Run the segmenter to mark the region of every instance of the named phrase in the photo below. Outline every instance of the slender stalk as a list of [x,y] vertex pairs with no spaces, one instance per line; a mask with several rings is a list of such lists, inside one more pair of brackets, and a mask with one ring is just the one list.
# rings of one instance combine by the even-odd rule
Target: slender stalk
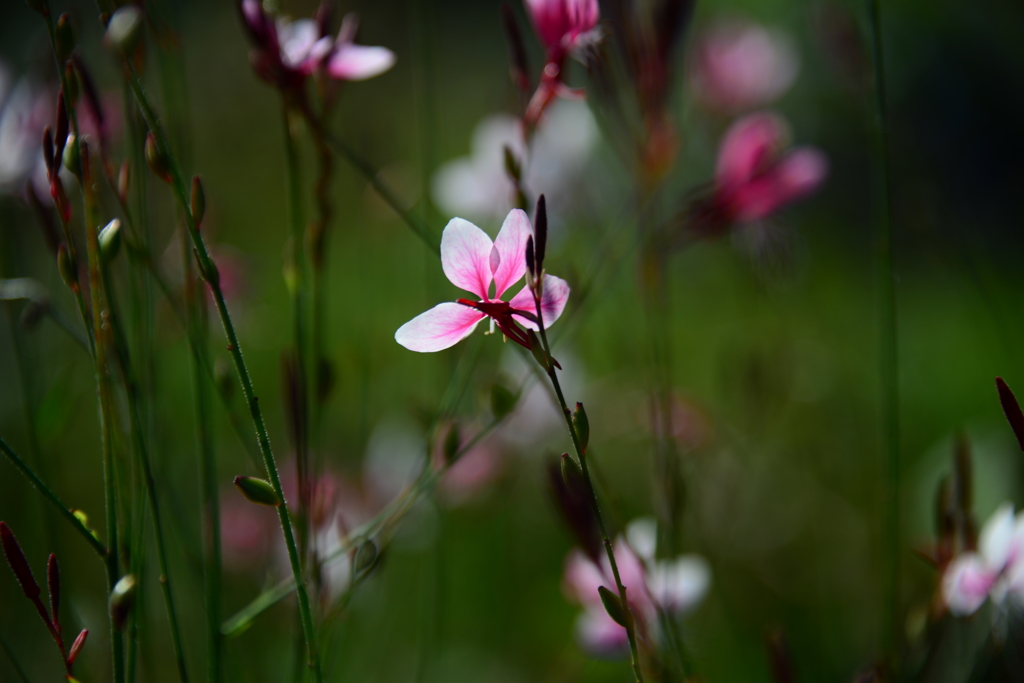
[[626,588],[622,583],[616,559],[614,555],[612,542],[607,532],[594,486],[589,471],[584,449],[581,444],[572,419],[572,414],[565,400],[552,359],[543,320],[539,290],[540,282],[534,292],[537,321],[541,343],[547,360],[546,370],[556,394],[576,454],[588,489],[588,493],[613,575],[625,617],[627,636],[629,642],[632,668],[637,683],[644,683],[636,638],[634,618],[627,602]]
[[898,347],[894,257],[891,219],[892,205],[892,187],[884,55],[882,40],[881,0],[868,0],[870,36],[874,70],[874,96],[877,152],[878,232],[877,270],[879,293],[880,368],[885,452],[885,555],[883,640],[885,649],[894,662],[899,644],[899,626],[900,518],[899,514],[900,484],[899,452],[900,446],[898,371]]
[[[182,207],[200,273],[208,283],[214,298],[232,357],[246,401],[249,407],[269,480],[279,498],[285,500],[280,478],[264,421],[217,274],[217,270],[191,213],[189,195],[181,173],[171,153],[166,135],[130,61],[125,58],[124,66],[130,87],[161,152],[167,161],[173,191]],[[316,632],[288,506],[284,504],[277,508],[293,574],[296,581],[296,591],[310,665],[316,683],[322,683],[323,679],[316,642]]]
[[[86,235],[92,315],[92,334],[94,341],[94,352],[102,447],[105,508],[108,539],[107,572],[108,592],[112,591],[120,576],[117,516],[118,499],[116,490],[112,447],[112,422],[113,416],[112,387],[108,369],[106,340],[104,336],[103,291],[101,260],[98,241],[97,209],[89,166],[88,149],[81,154]],[[124,683],[124,646],[122,634],[110,619],[110,630],[112,653],[112,664],[115,683]]]
[[47,499],[90,545],[101,558],[106,558],[108,553],[106,547],[59,498],[7,443],[0,439],[0,449],[8,459],[29,481]]
[[167,614],[179,677],[183,683],[187,683],[188,677],[179,623],[174,602],[160,507],[140,410],[141,397],[129,354],[127,342],[122,326],[106,269],[101,267],[101,277],[107,304],[108,323],[111,330],[118,364],[124,382],[130,421],[129,429],[134,449],[142,467],[143,479],[153,523],[160,574],[159,580]]

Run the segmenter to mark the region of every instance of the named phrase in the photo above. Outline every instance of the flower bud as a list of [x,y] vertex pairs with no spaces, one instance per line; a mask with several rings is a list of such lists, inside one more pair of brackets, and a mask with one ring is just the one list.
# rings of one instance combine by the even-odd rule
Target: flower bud
[[525,258],[527,270],[529,274],[528,283],[532,290],[534,288],[535,262],[535,252],[533,236],[531,234],[528,238],[525,250]]
[[32,9],[44,17],[49,16],[49,9],[47,0],[26,0],[26,4]]
[[98,238],[100,253],[104,263],[110,264],[118,254],[120,249],[122,240],[121,231],[121,223],[120,219],[115,218],[102,229],[99,233]]
[[535,244],[535,254],[536,272],[540,273],[543,271],[543,267],[546,251],[546,246],[548,227],[545,196],[541,194],[537,201],[534,224]]
[[625,611],[619,597],[611,591],[603,586],[599,586],[598,590],[603,606],[610,617],[621,626],[626,627],[627,623]]
[[120,167],[117,180],[117,191],[119,198],[122,203],[127,203],[128,194],[130,179],[130,166],[127,159],[123,161]]
[[1015,435],[1022,450],[1024,450],[1024,415],[1012,391],[1006,383],[1001,377],[997,377],[996,381],[1000,402],[1005,415]]
[[590,432],[589,421],[582,403],[577,401],[573,417],[573,422],[580,445],[581,450],[585,453],[589,442]]
[[81,176],[81,159],[80,146],[75,144],[76,136],[70,134],[67,144],[63,150],[62,163],[65,168],[77,177]]
[[56,125],[54,135],[54,155],[53,160],[55,169],[63,158],[64,149],[69,137],[70,129],[70,121],[67,110],[63,90],[58,93],[58,99],[56,117]]
[[274,507],[279,507],[283,502],[270,483],[264,480],[255,477],[241,476],[236,476],[233,481],[234,484],[246,499],[256,504]]
[[205,194],[202,182],[199,176],[195,175],[192,180],[190,208],[197,229],[202,222],[205,214],[206,206]]
[[55,554],[51,553],[48,558],[47,571],[47,583],[49,595],[52,621],[57,630],[60,630],[59,614],[60,600],[60,576],[59,565]]
[[53,169],[55,152],[52,131],[48,125],[44,130],[42,141],[42,148],[44,161],[47,169],[47,178],[53,176]]
[[69,665],[72,665],[77,658],[85,644],[89,631],[84,629],[79,634],[72,645],[68,655],[67,661]]
[[142,10],[135,4],[126,4],[117,9],[110,17],[106,25],[107,29],[104,40],[107,45],[118,49],[125,53],[131,52],[137,44],[141,33],[142,23]]
[[13,533],[5,523],[0,520],[0,540],[8,563],[25,595],[31,600],[37,599],[41,589],[36,582],[21,547]]
[[117,630],[123,629],[134,604],[137,586],[137,581],[133,574],[124,575],[115,585],[108,600],[108,609],[113,626]]
[[373,540],[365,540],[359,547],[353,559],[353,575],[357,581],[363,578],[370,573],[375,566],[380,556],[376,545]]
[[76,45],[76,41],[75,32],[70,17],[67,13],[62,13],[59,18],[55,28],[55,46],[58,60],[61,65],[70,57]]
[[68,288],[73,292],[78,292],[77,268],[66,243],[61,243],[58,249],[57,259],[58,269],[62,279]]
[[518,394],[514,394],[507,388],[501,384],[495,383],[491,388],[491,394],[490,398],[492,414],[496,420],[502,419],[514,410],[519,397]]
[[150,131],[147,135],[145,143],[145,155],[147,163],[154,174],[166,183],[171,183],[171,178],[167,158],[163,150],[160,149],[155,138],[154,134]]

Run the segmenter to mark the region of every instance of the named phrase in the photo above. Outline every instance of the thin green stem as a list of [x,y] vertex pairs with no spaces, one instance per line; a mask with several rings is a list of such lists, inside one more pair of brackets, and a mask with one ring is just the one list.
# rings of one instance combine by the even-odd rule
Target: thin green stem
[[89,544],[101,558],[106,558],[108,553],[107,548],[59,498],[7,443],[0,439],[0,449],[8,459],[29,481],[46,498]]
[[[130,87],[156,142],[158,149],[167,161],[173,191],[182,207],[200,273],[208,283],[213,294],[231,354],[254,425],[269,480],[279,497],[285,501],[284,494],[266,427],[219,280],[216,267],[198,230],[191,212],[189,197],[181,172],[173,158],[165,133],[130,61],[125,59],[123,63]],[[284,504],[277,508],[293,574],[296,581],[298,604],[306,641],[307,652],[315,683],[322,683],[323,679],[316,642],[316,632],[288,506]]]
[[896,280],[891,219],[892,207],[892,187],[884,55],[880,0],[868,0],[870,36],[874,70],[874,95],[877,155],[878,228],[877,265],[879,308],[881,398],[884,423],[885,467],[885,532],[884,620],[883,629],[885,650],[894,663],[899,645],[899,629],[900,517],[899,513],[900,485],[899,452],[900,448],[897,317],[896,308]]
[[556,394],[576,454],[588,489],[588,493],[616,585],[626,622],[625,627],[630,648],[631,663],[637,683],[644,683],[636,638],[634,618],[627,599],[626,588],[622,583],[611,540],[609,536],[601,513],[598,498],[590,474],[585,454],[585,450],[582,446],[572,418],[572,413],[567,404],[559,382],[548,342],[542,314],[540,290],[543,276],[534,291],[534,297],[540,338],[547,362],[546,370]]

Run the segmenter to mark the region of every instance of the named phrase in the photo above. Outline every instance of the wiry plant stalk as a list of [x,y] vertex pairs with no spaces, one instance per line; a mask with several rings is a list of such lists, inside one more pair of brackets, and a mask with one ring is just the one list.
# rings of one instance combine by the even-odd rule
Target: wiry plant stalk
[[[181,173],[171,153],[166,135],[130,61],[125,58],[124,65],[129,84],[160,151],[167,163],[172,189],[185,215],[187,227],[200,273],[210,286],[244,395],[251,414],[270,483],[281,500],[285,499],[266,427],[219,280],[217,269],[197,228],[190,207],[189,195]],[[322,683],[323,679],[316,642],[317,637],[290,514],[286,503],[277,508],[293,574],[296,581],[296,590],[308,657],[315,683]]]
[[872,51],[877,154],[878,239],[876,264],[879,289],[880,375],[884,426],[885,476],[885,554],[883,643],[889,657],[894,661],[899,644],[899,627],[900,517],[899,513],[900,485],[899,451],[900,447],[898,371],[898,345],[895,285],[896,281],[891,220],[892,204],[892,189],[884,53],[882,39],[881,0],[868,0],[870,42]]

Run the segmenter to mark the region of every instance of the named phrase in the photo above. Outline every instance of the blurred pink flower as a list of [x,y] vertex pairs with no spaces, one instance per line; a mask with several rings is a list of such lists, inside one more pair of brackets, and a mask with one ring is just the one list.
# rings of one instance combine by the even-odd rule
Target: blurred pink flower
[[[450,505],[459,505],[481,492],[490,484],[497,479],[501,472],[501,463],[498,451],[485,439],[461,456],[448,470],[438,484],[439,491]],[[434,468],[439,469],[444,465],[443,445],[446,439],[442,438],[437,441],[433,457]],[[460,448],[464,447],[473,437],[473,433],[461,433],[460,438]]]
[[713,25],[698,39],[691,65],[691,82],[698,98],[709,107],[725,112],[732,113],[766,105],[778,99],[792,84],[798,72],[799,60],[790,42],[784,35],[755,23],[744,20],[732,20]]
[[[439,351],[450,347],[470,334],[481,320],[489,317],[507,337],[530,349],[528,336],[518,325],[537,330],[533,292],[526,286],[508,302],[501,300],[502,295],[526,274],[525,246],[533,230],[530,220],[523,210],[513,209],[507,216],[495,241],[479,228],[462,218],[453,218],[444,229],[441,244],[441,263],[446,276],[455,285],[479,297],[479,301],[463,299],[438,305],[401,326],[395,334],[396,342],[411,350],[421,352]],[[546,275],[541,305],[545,327],[549,326],[562,314],[570,292],[568,284],[556,276]]]
[[599,19],[599,6],[597,0],[523,0],[538,35],[548,49],[548,62],[558,62],[595,28]]
[[395,54],[386,48],[361,46],[354,43],[356,20],[353,14],[346,17],[336,38],[327,35],[324,23],[314,19],[300,19],[292,21],[285,17],[273,17],[265,11],[258,0],[243,0],[240,6],[244,23],[256,48],[253,57],[253,65],[258,75],[266,81],[283,88],[299,87],[305,77],[322,68],[333,79],[353,81],[369,79],[386,71],[395,63]]
[[[710,583],[710,570],[705,560],[696,554],[682,555],[672,560],[656,560],[656,524],[652,518],[639,518],[628,525],[625,538],[620,536],[614,543],[614,552],[621,580],[641,634],[655,633],[659,629],[658,610],[664,610],[674,619],[691,611],[704,598]],[[617,594],[615,583],[606,555],[602,554],[600,567],[581,551],[574,549],[567,558],[563,580],[565,592],[585,608],[577,621],[576,634],[580,645],[590,653],[599,656],[619,656],[627,653],[626,631],[609,617],[601,601],[598,589],[601,585]]]
[[716,221],[728,224],[750,222],[764,218],[785,206],[812,193],[821,185],[827,174],[827,159],[821,151],[812,147],[799,147],[784,152],[787,129],[782,119],[772,114],[756,113],[739,119],[727,131],[719,149],[714,191],[709,208]]
[[953,560],[945,570],[942,583],[943,598],[951,613],[957,616],[968,616],[978,610],[988,597],[995,605],[1002,605],[1009,596],[1019,602],[1024,602],[1024,512],[1015,515],[1012,503],[1003,503],[986,522],[980,533],[977,551],[963,553]]

